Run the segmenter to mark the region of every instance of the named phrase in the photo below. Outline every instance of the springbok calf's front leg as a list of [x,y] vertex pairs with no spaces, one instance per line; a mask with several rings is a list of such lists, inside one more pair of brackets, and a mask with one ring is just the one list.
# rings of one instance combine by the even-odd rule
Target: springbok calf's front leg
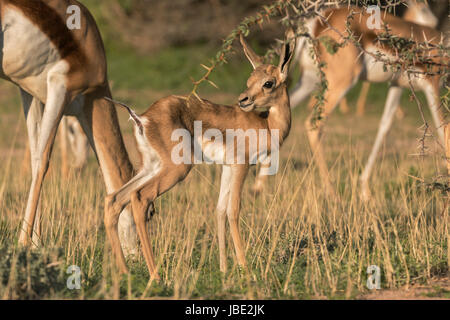
[[247,175],[248,169],[248,165],[235,165],[231,167],[231,180],[230,184],[231,192],[230,192],[227,210],[227,214],[230,226],[230,230],[233,241],[238,262],[240,266],[245,267],[246,263],[245,252],[242,240],[240,235],[239,224],[240,202],[241,195],[244,182]]
[[31,239],[41,192],[43,180],[47,171],[50,157],[58,126],[62,116],[64,108],[69,99],[69,95],[65,84],[66,76],[65,74],[67,66],[63,63],[56,66],[53,72],[49,72],[48,77],[48,91],[46,104],[42,118],[41,125],[38,131],[37,140],[37,148],[35,154],[33,154],[33,162],[35,162],[35,172],[33,172],[32,182],[29,194],[23,223],[19,239],[19,243],[23,245],[28,245]]

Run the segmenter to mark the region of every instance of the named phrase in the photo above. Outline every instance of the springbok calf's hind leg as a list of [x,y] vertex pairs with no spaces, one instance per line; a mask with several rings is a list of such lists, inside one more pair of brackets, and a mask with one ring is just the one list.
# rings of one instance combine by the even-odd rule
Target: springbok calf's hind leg
[[118,225],[121,212],[124,208],[132,199],[131,195],[144,186],[152,177],[152,172],[148,171],[141,171],[121,188],[112,194],[107,196],[105,202],[105,209],[104,220],[107,236],[111,244],[112,250],[119,268],[122,273],[127,273],[128,271],[125,260],[119,237]]
[[391,87],[388,93],[382,118],[381,119],[376,139],[367,163],[362,174],[360,178],[361,186],[361,195],[364,201],[370,199],[370,189],[368,185],[368,181],[370,177],[374,164],[380,148],[392,124],[393,119],[396,111],[399,105],[400,100],[402,92],[402,88],[398,87]]
[[[37,138],[39,134],[40,124],[43,115],[44,105],[37,99],[33,97],[21,89],[21,95],[26,121],[29,139],[29,147],[27,151],[28,159],[25,159],[27,167],[31,164],[32,174],[34,177],[37,172],[38,164],[37,152],[38,142]],[[40,202],[36,212],[36,217],[33,229],[32,240],[32,245],[35,247],[39,246],[40,242],[41,230],[40,218],[41,214]],[[33,158],[32,155],[36,155]]]
[[149,205],[158,197],[166,192],[179,182],[185,178],[192,167],[184,164],[171,167],[163,167],[160,172],[148,181],[145,186],[138,191],[134,197],[140,198],[142,201],[146,201],[147,205],[138,207],[133,202],[133,212],[135,221],[147,266],[149,270],[152,279],[159,279],[159,277],[154,260],[153,250],[148,236],[147,227],[148,219],[146,219],[146,215]]
[[116,260],[122,272],[127,272],[126,264],[120,244],[117,226],[120,213],[124,206],[132,200],[137,200],[132,202],[134,219],[143,250],[143,252],[150,274],[153,279],[159,279],[147,231],[147,212],[152,203],[157,197],[165,192],[186,176],[189,171],[189,167],[180,165],[174,168],[167,169],[163,169],[158,172],[146,171],[139,174],[133,178],[123,187],[113,194],[108,196],[105,205],[105,224],[108,237],[110,240]]
[[34,225],[44,178],[47,171],[50,157],[58,126],[62,116],[65,105],[69,99],[67,90],[65,86],[66,77],[58,70],[49,73],[48,78],[48,88],[47,99],[37,139],[37,147],[32,157],[36,170],[33,174],[31,186],[26,207],[25,216],[19,238],[19,243],[23,245],[28,245],[32,237]]
[[59,140],[61,155],[61,172],[63,176],[67,175],[69,171],[68,147],[68,140],[67,142],[68,134],[68,128],[67,117],[63,117],[61,120],[59,132]]

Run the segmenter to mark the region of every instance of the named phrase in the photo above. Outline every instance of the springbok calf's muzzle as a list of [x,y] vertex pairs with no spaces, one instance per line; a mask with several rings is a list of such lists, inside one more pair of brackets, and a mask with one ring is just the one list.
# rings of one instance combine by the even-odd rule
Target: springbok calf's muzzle
[[254,103],[247,95],[243,94],[239,97],[239,106],[242,110],[247,112],[252,110],[253,109],[253,105]]

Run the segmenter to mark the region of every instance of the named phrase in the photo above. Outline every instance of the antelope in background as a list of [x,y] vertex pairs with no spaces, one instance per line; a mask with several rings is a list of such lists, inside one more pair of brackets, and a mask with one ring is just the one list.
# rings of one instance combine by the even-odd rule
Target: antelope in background
[[[315,125],[311,123],[313,112],[308,118],[305,123],[314,159],[318,166],[325,188],[334,195],[334,190],[331,183],[321,144],[322,131],[326,119],[349,90],[360,80],[371,82],[391,82],[375,143],[370,154],[368,161],[360,178],[362,198],[366,200],[370,199],[370,191],[368,183],[378,152],[390,128],[401,97],[403,88],[410,88],[407,74],[403,71],[394,74],[390,70],[384,71],[382,62],[376,61],[372,55],[380,52],[391,60],[394,54],[386,47],[376,42],[377,36],[385,30],[372,30],[367,27],[367,20],[369,16],[364,9],[357,7],[348,8],[328,9],[322,13],[327,22],[322,21],[318,16],[308,21],[308,32],[312,37],[327,36],[339,43],[343,40],[340,34],[345,34],[347,18],[352,12],[355,16],[351,24],[351,29],[359,40],[364,52],[351,43],[340,49],[333,55],[328,53],[322,44],[318,45],[319,60],[327,65],[324,70],[328,84],[328,88],[325,94],[325,103],[322,108],[323,111]],[[311,93],[320,81],[318,77],[318,69],[315,61],[310,57],[311,44],[303,37],[297,48],[300,64],[303,71],[299,84],[299,88],[291,96],[291,103],[293,107]],[[444,146],[443,114],[441,109],[439,96],[440,80],[438,76],[411,74],[411,82],[414,89],[424,91],[438,132],[439,139]],[[405,38],[411,38],[419,42],[428,42],[437,45],[444,35],[434,29],[409,22],[386,13],[382,18],[382,25],[386,22],[393,35]],[[263,165],[257,178],[254,188],[257,192],[263,189],[266,178],[265,169]],[[432,60],[444,66],[448,65],[448,59],[442,62],[435,55],[437,50],[431,50],[429,54]],[[425,71],[425,67],[421,65],[416,65],[418,71]]]
[[[414,0],[409,0],[401,5],[406,5],[406,10],[401,18],[407,21],[429,27],[434,28],[438,25],[438,20],[431,10],[427,3]],[[365,112],[365,108],[370,86],[370,82],[364,81],[356,105],[356,114],[359,116],[363,116]],[[299,83],[290,95],[291,99],[291,103],[293,108],[297,107],[304,99],[310,95],[310,92],[305,96]],[[340,111],[344,114],[348,113],[350,109],[348,106],[347,100],[344,96],[340,103]],[[312,109],[315,101],[312,97],[308,105],[309,109]],[[301,55],[299,52],[294,58],[293,64],[297,62]],[[397,114],[401,117],[403,115],[399,107]]]
[[[250,129],[268,131],[267,137],[272,136],[272,130],[278,130],[279,140],[274,145],[272,139],[266,145],[266,150],[255,151],[260,153],[265,151],[269,153],[280,146],[289,133],[291,122],[291,113],[286,81],[295,46],[295,38],[292,30],[282,51],[278,67],[262,63],[262,59],[249,47],[241,34],[241,42],[244,52],[254,69],[247,82],[247,89],[239,98],[239,105],[225,106],[194,98],[171,96],[159,100],[140,116],[136,115],[132,110],[126,107],[135,123],[135,136],[143,164],[141,170],[127,184],[107,197],[105,203],[105,224],[108,237],[112,245],[113,252],[121,272],[128,273],[124,256],[121,249],[117,231],[117,222],[123,208],[134,199],[141,199],[142,205],[133,212],[138,233],[147,265],[152,279],[159,279],[147,231],[147,223],[146,212],[149,205],[158,197],[186,178],[192,167],[193,160],[188,163],[175,164],[172,158],[172,152],[178,143],[171,138],[174,131],[181,129],[188,131],[193,139],[194,133],[194,121],[200,121],[204,124],[202,135],[209,129],[218,130],[223,134],[229,129],[246,131]],[[245,253],[239,229],[239,217],[242,188],[249,169],[249,159],[254,158],[249,143],[244,143],[245,150],[232,151],[233,164],[226,161],[229,151],[227,142],[224,138],[221,144],[211,144],[211,140],[198,141],[203,153],[216,162],[222,164],[222,172],[220,192],[217,208],[218,236],[220,257],[220,271],[225,272],[227,268],[226,261],[225,230],[227,216],[238,262],[242,266],[246,265]],[[245,153],[245,160],[241,165],[236,159],[240,152]],[[262,139],[259,135],[258,140],[259,147]],[[234,136],[230,144],[235,145]],[[268,112],[259,112],[268,108]],[[216,148],[211,152],[210,148]]]
[[[38,245],[40,238],[40,212],[39,205],[42,186],[48,167],[57,129],[63,115],[76,116],[97,156],[103,175],[108,193],[114,192],[131,178],[133,171],[122,138],[114,105],[103,98],[111,96],[107,79],[106,60],[103,43],[94,19],[88,11],[80,2],[73,0],[0,0],[1,36],[1,77],[16,84],[20,89],[27,126],[31,153],[32,173],[32,180],[19,240],[21,245]],[[134,227],[130,212],[126,209],[119,224],[123,247],[127,253],[134,253],[136,242]],[[66,23],[68,7],[73,5],[80,9],[81,25],[79,29],[69,30]],[[139,200],[135,199],[133,205],[140,205]]]
[[[429,6],[427,2],[421,2],[414,0],[410,0],[406,2],[407,9],[402,17],[404,20],[432,28],[436,28],[439,22],[436,16],[434,15]],[[356,114],[359,116],[363,116],[365,113],[366,102],[370,87],[370,82],[365,81],[363,84],[356,105]],[[344,97],[340,105],[340,111],[344,113],[348,112],[349,110],[346,99]],[[399,118],[403,118],[404,114],[399,106],[397,113],[396,113]]]

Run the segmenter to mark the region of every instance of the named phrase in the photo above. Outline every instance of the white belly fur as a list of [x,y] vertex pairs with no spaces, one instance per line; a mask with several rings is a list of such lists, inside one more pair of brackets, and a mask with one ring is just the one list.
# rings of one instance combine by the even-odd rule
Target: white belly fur
[[1,56],[2,64],[2,74],[16,83],[29,93],[43,102],[47,100],[47,76],[49,71],[61,60],[58,51],[45,34],[22,14],[17,8],[6,7],[2,17],[1,26],[3,45]]
[[[370,82],[385,82],[393,80],[397,77],[388,67],[386,71],[383,68],[383,62],[377,61],[376,62],[375,58],[368,54],[364,54],[363,59],[366,72],[366,80]],[[376,54],[378,49],[376,48],[368,48],[367,51],[371,53]],[[382,52],[384,58],[389,57],[386,53]]]

